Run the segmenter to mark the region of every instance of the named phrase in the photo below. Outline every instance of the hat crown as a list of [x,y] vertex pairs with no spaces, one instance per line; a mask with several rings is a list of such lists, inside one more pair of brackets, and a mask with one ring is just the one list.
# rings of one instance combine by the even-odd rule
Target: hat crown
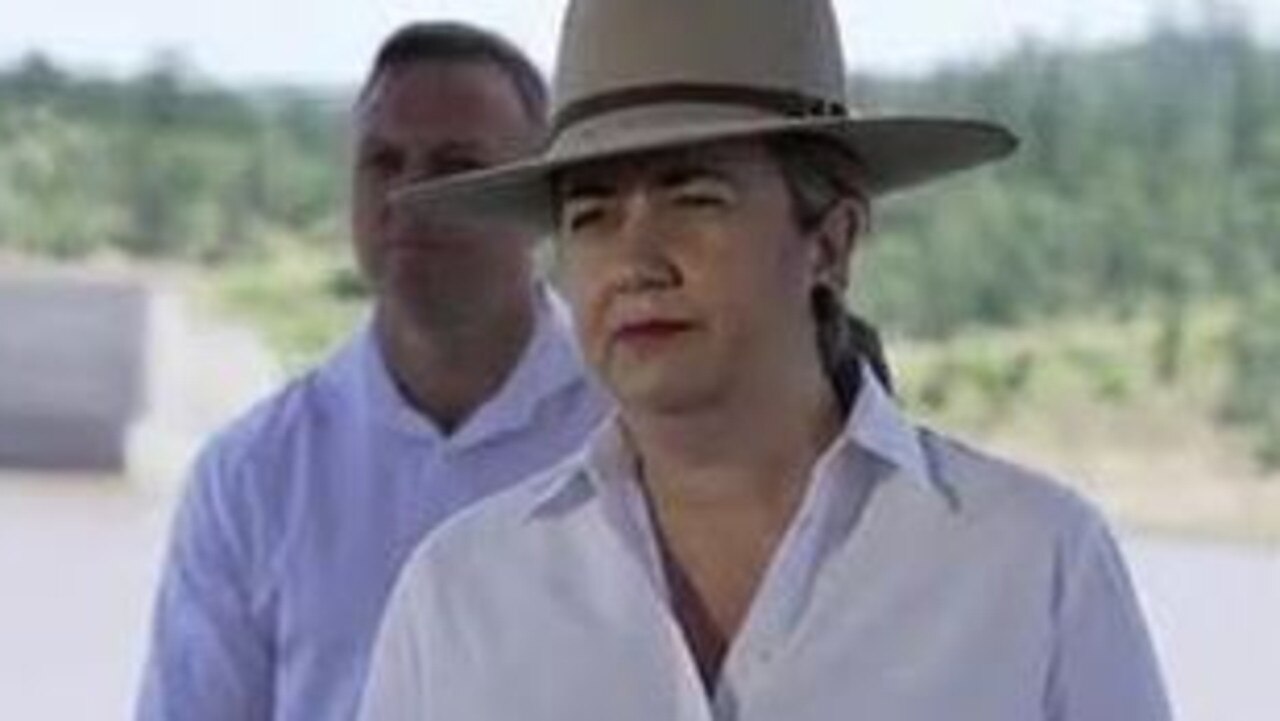
[[627,90],[668,86],[727,86],[789,93],[834,103],[844,103],[844,68],[837,23],[829,0],[572,0],[565,16],[553,92],[555,111],[589,100]]
[[696,145],[785,134],[810,136],[838,144],[857,160],[864,192],[872,197],[1007,156],[1016,146],[1016,138],[1003,127],[987,122],[949,118],[868,116],[845,105],[845,68],[832,0],[570,0],[562,30],[553,88],[552,130],[539,156],[498,167],[425,182],[400,192],[395,201],[512,222],[544,233],[554,225],[552,182],[556,172],[584,163]]

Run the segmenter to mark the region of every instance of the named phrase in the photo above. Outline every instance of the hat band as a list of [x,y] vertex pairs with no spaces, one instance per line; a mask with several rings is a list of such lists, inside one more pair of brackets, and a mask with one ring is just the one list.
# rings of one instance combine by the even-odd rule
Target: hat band
[[640,106],[677,103],[704,103],[743,106],[764,110],[784,116],[797,118],[816,117],[848,117],[848,110],[842,103],[789,91],[723,84],[670,83],[629,88],[593,95],[568,104],[555,113],[550,136],[555,137],[569,127],[601,115]]

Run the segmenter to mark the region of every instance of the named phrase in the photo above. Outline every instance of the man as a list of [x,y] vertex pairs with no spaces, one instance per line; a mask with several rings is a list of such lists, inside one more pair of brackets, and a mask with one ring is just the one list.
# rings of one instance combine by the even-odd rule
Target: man
[[869,118],[845,109],[842,55],[830,0],[570,0],[557,71],[555,135],[541,158],[421,185],[400,195],[406,205],[553,226],[561,271],[584,356],[617,401],[617,414],[576,453],[542,477],[490,499],[427,540],[407,564],[387,609],[362,706],[361,720],[574,721],[833,721],[856,718],[908,721],[1168,721],[1169,710],[1138,606],[1113,540],[1096,510],[1060,485],[908,421],[887,391],[868,336],[851,332],[839,300],[874,197],[1004,156],[1016,146],[1010,132],[990,123],[942,118]]
[[534,149],[544,131],[545,89],[536,71],[516,49],[488,33],[456,24],[416,24],[399,30],[383,44],[354,109],[353,236],[356,258],[375,296],[371,319],[334,356],[232,425],[203,451],[178,514],[157,606],[151,655],[139,710],[140,720],[345,721],[353,716],[372,638],[388,590],[408,550],[431,528],[458,509],[556,460],[579,442],[600,417],[604,401],[584,376],[558,301],[533,277],[530,236],[415,214],[409,218],[387,204],[388,194],[404,184],[511,161]]

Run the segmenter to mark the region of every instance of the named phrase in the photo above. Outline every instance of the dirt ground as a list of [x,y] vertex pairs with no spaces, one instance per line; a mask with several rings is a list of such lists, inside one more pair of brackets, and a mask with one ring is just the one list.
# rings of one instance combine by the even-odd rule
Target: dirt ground
[[1075,414],[1065,414],[1048,425],[1040,419],[1003,423],[1001,430],[975,435],[978,443],[1037,468],[1048,470],[1098,503],[1119,524],[1133,529],[1183,537],[1248,542],[1280,549],[1280,472],[1265,473],[1257,466],[1244,440],[1210,423],[1178,412],[1177,408],[1137,411],[1092,408]]

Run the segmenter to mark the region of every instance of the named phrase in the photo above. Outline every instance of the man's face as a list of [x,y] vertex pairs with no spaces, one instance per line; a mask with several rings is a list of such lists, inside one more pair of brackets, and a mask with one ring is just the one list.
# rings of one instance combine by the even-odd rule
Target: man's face
[[559,217],[558,238],[562,273],[586,357],[623,405],[663,412],[679,412],[724,399],[747,384],[766,382],[789,364],[816,362],[809,299],[817,269],[813,237],[801,231],[794,220],[785,183],[774,160],[758,142],[703,146],[692,150],[635,157],[568,170],[558,181]]
[[479,303],[492,302],[527,286],[529,239],[475,222],[463,223],[392,208],[388,201],[389,192],[406,184],[510,161],[528,152],[537,140],[537,125],[528,117],[512,80],[499,67],[483,61],[418,61],[387,69],[372,87],[356,113],[353,183],[353,236],[358,263],[380,300],[398,303],[420,316],[455,320]]

